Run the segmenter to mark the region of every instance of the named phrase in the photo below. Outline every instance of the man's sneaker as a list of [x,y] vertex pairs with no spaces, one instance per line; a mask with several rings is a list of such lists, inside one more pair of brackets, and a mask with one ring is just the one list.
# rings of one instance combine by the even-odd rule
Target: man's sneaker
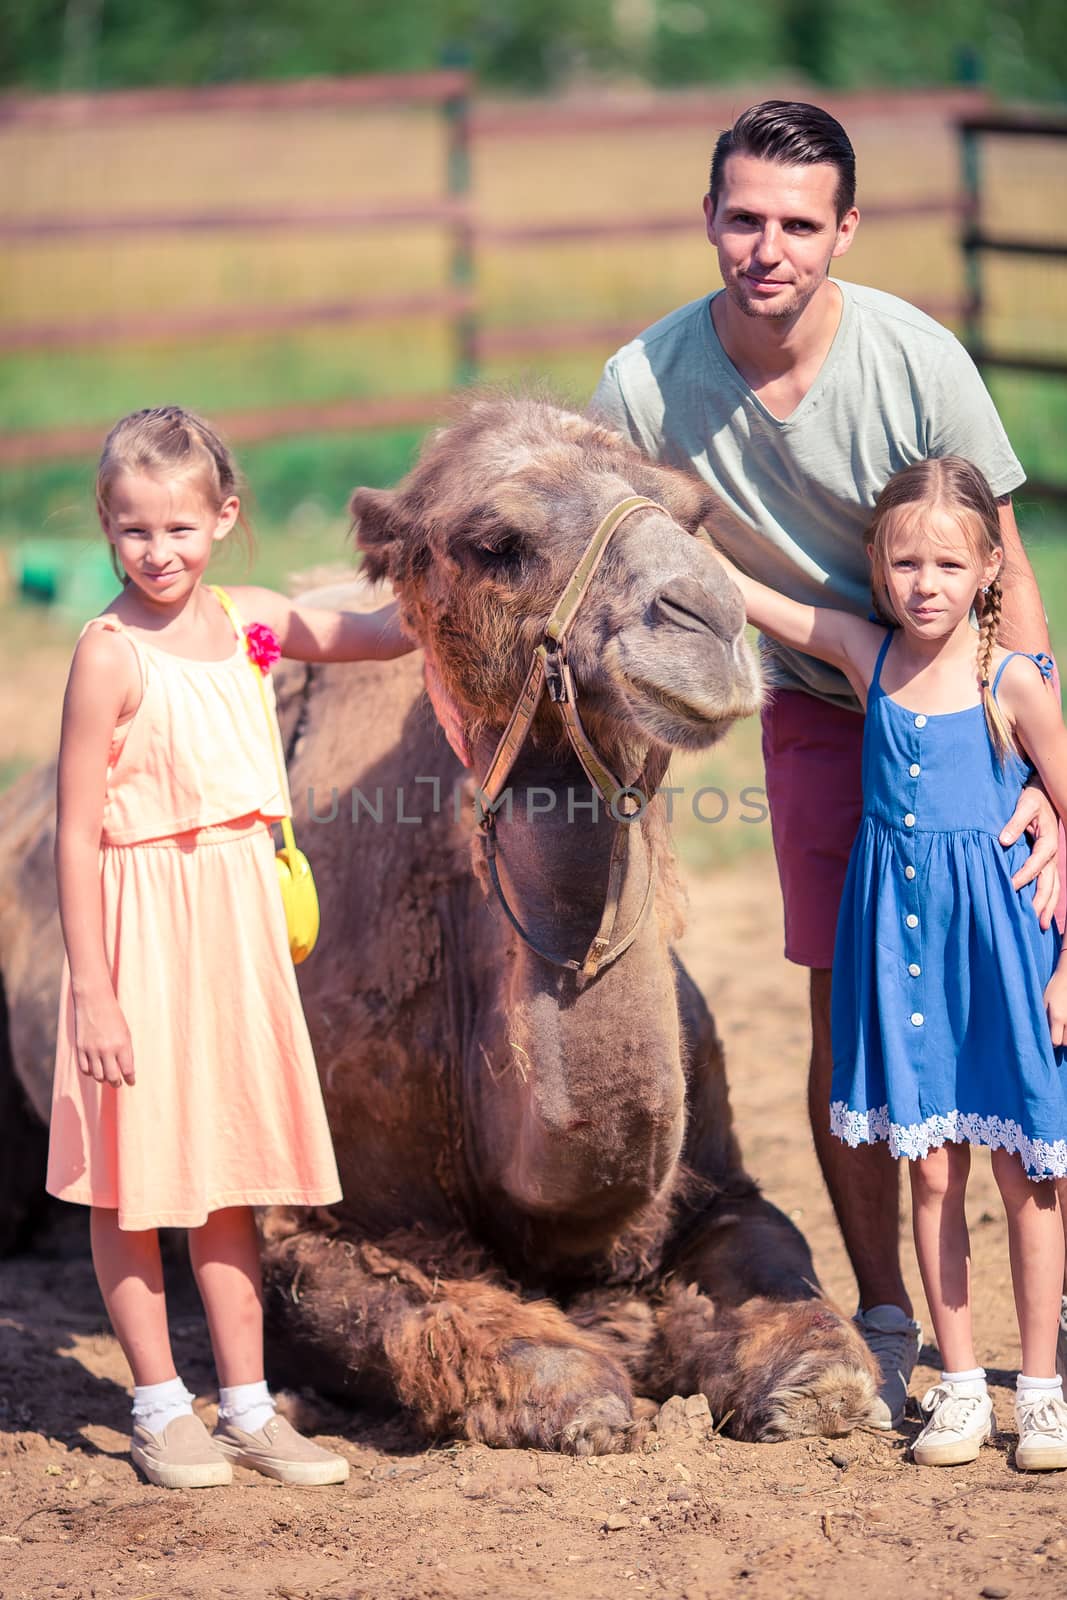
[[214,1443],[230,1462],[253,1469],[280,1482],[292,1485],[325,1485],[345,1482],[349,1474],[349,1463],[345,1458],[321,1447],[300,1435],[283,1416],[275,1414],[258,1432],[246,1432],[229,1420],[219,1422],[212,1436]]
[[891,1305],[883,1305],[856,1312],[855,1321],[861,1334],[881,1369],[882,1383],[868,1415],[866,1426],[879,1430],[887,1430],[898,1427],[903,1418],[910,1377],[917,1359],[922,1339],[921,1327],[898,1307]]
[[157,1435],[139,1423],[134,1423],[131,1451],[133,1461],[151,1483],[167,1488],[196,1488],[230,1484],[233,1476],[230,1463],[216,1446],[201,1420],[195,1414],[189,1413],[173,1418]]
[[1067,1467],[1067,1406],[1060,1394],[1025,1389],[1016,1396],[1016,1416],[1020,1439],[1015,1454],[1015,1464],[1018,1469],[1028,1471],[1048,1470]]
[[919,1465],[940,1466],[962,1464],[976,1459],[982,1444],[991,1436],[993,1409],[988,1393],[976,1395],[962,1394],[951,1384],[942,1383],[929,1389],[920,1403],[921,1411],[930,1418],[912,1445],[911,1454]]
[[1056,1362],[1057,1374],[1062,1380],[1067,1380],[1067,1294],[1061,1297],[1061,1307],[1057,1343]]

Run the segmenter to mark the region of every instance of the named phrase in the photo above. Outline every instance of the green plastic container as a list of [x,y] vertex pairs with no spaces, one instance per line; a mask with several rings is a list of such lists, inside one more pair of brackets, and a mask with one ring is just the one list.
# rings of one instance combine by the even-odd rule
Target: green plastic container
[[102,610],[116,595],[120,587],[111,566],[108,546],[104,540],[90,545],[66,539],[37,537],[21,541],[13,548],[12,575],[16,593],[27,602],[51,605],[73,616],[88,619]]

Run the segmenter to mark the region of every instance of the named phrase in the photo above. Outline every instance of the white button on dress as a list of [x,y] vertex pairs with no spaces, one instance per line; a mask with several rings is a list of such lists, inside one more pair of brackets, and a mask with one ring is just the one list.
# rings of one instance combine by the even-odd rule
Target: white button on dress
[[906,926],[910,928],[916,928],[920,922],[918,916],[913,913],[907,915],[905,919]]
[[920,775],[921,769],[919,763],[912,763],[909,768],[909,775],[914,778]]
[[925,714],[917,714],[914,719],[914,725],[920,729],[926,726],[928,718]]
[[916,870],[913,865],[910,864],[905,866],[904,872],[905,876],[908,880],[913,880],[916,875]]
[[919,965],[915,963],[911,963],[908,968],[909,974],[913,977],[918,977],[921,973],[921,969]]
[[914,827],[916,820],[915,814],[909,813],[904,816],[904,825],[909,828]]
[[913,1012],[910,1019],[913,1025],[917,1027],[922,1025],[924,1021],[924,1017],[922,1013],[918,1012]]

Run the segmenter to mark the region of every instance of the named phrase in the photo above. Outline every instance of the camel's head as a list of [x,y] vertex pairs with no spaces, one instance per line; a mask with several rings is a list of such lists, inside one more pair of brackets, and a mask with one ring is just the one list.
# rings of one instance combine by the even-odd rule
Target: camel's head
[[588,734],[605,750],[630,750],[651,740],[681,748],[703,748],[759,703],[758,670],[743,636],[745,617],[740,596],[697,529],[726,514],[710,492],[687,474],[651,463],[618,435],[577,414],[533,398],[483,396],[467,401],[453,422],[430,438],[416,467],[395,490],[357,489],[351,504],[369,576],[391,579],[409,624],[433,657],[439,678],[470,738],[507,721],[546,623],[603,516],[622,499],[638,494],[656,503],[631,515],[615,534],[569,633],[569,653]]

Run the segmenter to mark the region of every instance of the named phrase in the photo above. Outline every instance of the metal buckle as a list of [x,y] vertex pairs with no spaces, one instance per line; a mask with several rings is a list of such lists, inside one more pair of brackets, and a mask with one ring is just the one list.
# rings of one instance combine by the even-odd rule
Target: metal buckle
[[593,978],[597,976],[600,964],[608,950],[609,941],[607,937],[598,935],[593,940],[587,952],[581,968],[581,975],[586,978]]
[[544,664],[545,683],[551,701],[558,704],[567,700],[566,684],[563,674],[560,647],[556,640],[548,640],[545,645]]

